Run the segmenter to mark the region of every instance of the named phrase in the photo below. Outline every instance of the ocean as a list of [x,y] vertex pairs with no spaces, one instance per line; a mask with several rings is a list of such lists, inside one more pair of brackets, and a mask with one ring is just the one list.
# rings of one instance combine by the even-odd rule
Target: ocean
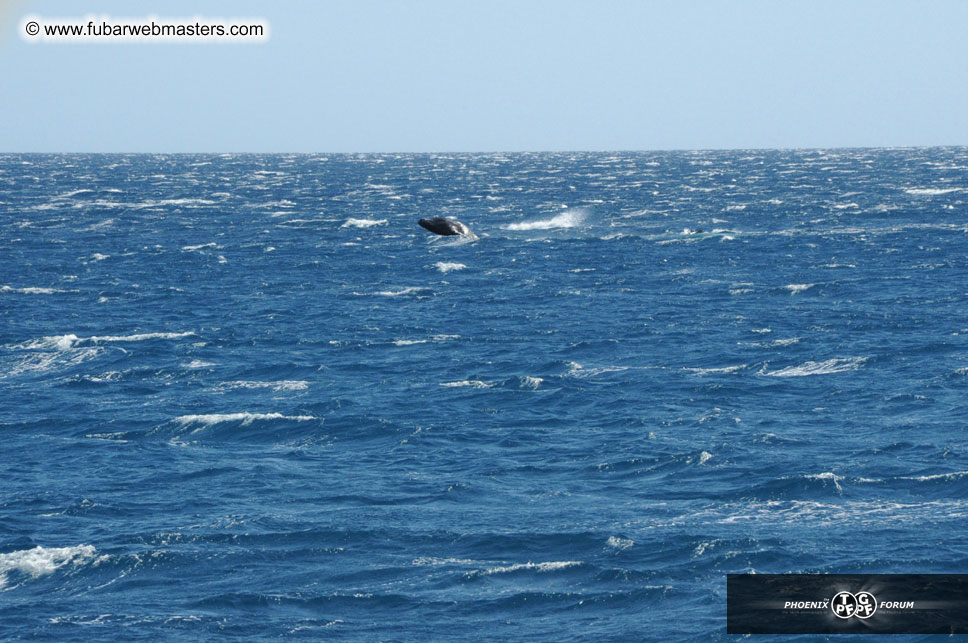
[[[342,640],[724,640],[727,573],[964,573],[968,563],[968,148],[602,153],[314,155],[0,155],[0,638],[68,641],[308,638]],[[458,218],[474,235],[439,238],[416,225],[419,217]]]

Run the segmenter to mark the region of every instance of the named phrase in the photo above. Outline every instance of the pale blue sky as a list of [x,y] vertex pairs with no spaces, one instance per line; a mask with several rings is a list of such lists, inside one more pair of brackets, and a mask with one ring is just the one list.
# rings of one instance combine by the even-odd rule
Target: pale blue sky
[[[21,0],[0,8],[0,152],[296,152],[620,150],[957,145],[968,143],[968,1],[812,0],[795,1],[609,0],[419,0],[221,1]],[[266,44],[29,44],[19,36],[23,15],[79,17],[91,13],[119,17],[262,16],[272,28]]]

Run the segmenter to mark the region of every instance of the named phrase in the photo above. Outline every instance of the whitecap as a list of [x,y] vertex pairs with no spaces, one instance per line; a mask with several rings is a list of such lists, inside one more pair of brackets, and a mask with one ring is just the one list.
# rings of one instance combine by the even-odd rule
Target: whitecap
[[719,545],[721,541],[720,539],[712,539],[714,540],[700,542],[694,549],[693,553],[693,557],[701,556],[705,553],[707,549],[712,549]]
[[0,292],[9,293],[34,294],[53,294],[67,292],[59,289],[40,287],[30,287],[16,288],[6,285],[0,287]]
[[188,206],[209,205],[217,203],[211,200],[199,198],[180,198],[178,199],[165,199],[157,201],[150,200],[143,203],[142,205],[146,207],[167,206]]
[[7,366],[4,371],[0,371],[0,379],[18,376],[24,373],[37,372],[45,372],[72,367],[96,358],[103,354],[106,349],[100,348],[87,348],[70,350],[69,339],[65,339],[63,344],[66,348],[55,346],[49,347],[57,349],[31,353],[11,365]]
[[803,476],[806,479],[820,480],[826,482],[832,482],[839,493],[842,493],[843,489],[839,483],[845,478],[832,472],[824,472],[819,474],[807,474]]
[[79,340],[78,336],[74,334],[66,334],[55,336],[46,336],[42,338],[30,340],[24,343],[9,345],[10,348],[20,350],[48,350],[52,349],[65,350],[71,349]]
[[181,249],[182,251],[191,252],[209,248],[219,248],[220,246],[214,242],[209,242],[204,244],[183,246]]
[[480,380],[465,380],[461,381],[445,382],[440,383],[440,386],[453,388],[460,387],[486,388],[490,388],[492,385]]
[[787,367],[773,372],[761,371],[762,375],[774,377],[792,377],[818,375],[833,374],[856,370],[868,359],[860,356],[859,358],[833,358],[822,362],[808,361],[800,365]]
[[434,265],[438,268],[437,269],[444,273],[452,271],[461,270],[467,267],[465,264],[453,262],[438,262]]
[[214,414],[195,414],[179,416],[174,419],[175,422],[183,425],[198,424],[209,426],[226,422],[241,422],[244,427],[258,420],[283,420],[304,422],[315,420],[315,416],[288,416],[278,413],[260,413],[240,412],[238,413]]
[[724,374],[733,373],[748,367],[745,364],[743,365],[737,365],[725,367],[709,368],[684,368],[683,370],[699,375],[715,374],[720,373]]
[[348,218],[340,227],[341,229],[349,227],[364,228],[374,227],[375,226],[388,224],[388,219],[382,219],[377,220],[371,219],[364,219]]
[[631,367],[624,366],[608,366],[587,368],[576,362],[569,362],[569,370],[567,375],[582,378],[593,377],[602,374],[626,371]]
[[378,291],[373,294],[383,296],[397,296],[406,295],[426,290],[426,288],[422,287],[409,287],[396,291]]
[[221,383],[218,388],[227,389],[257,389],[268,388],[278,392],[307,390],[309,385],[308,381],[292,380],[283,380],[279,381],[233,381]]
[[505,228],[506,230],[519,231],[541,230],[574,228],[582,225],[586,217],[586,212],[579,210],[569,210],[548,219],[526,222],[508,224]]
[[0,588],[4,587],[8,580],[8,573],[15,571],[37,577],[49,574],[69,564],[80,565],[94,560],[96,551],[92,545],[80,545],[71,547],[52,548],[36,547],[32,549],[16,551],[0,555]]
[[66,199],[82,194],[92,193],[95,191],[91,189],[78,189],[72,191],[61,194],[56,196],[55,199]]
[[530,376],[525,376],[520,378],[520,383],[521,387],[533,390],[537,390],[543,382],[543,378]]
[[815,286],[815,284],[790,284],[783,287],[788,290],[793,294],[797,294]]
[[480,573],[485,575],[489,575],[513,572],[524,570],[532,570],[540,572],[550,572],[582,565],[582,561],[549,561],[551,562],[534,563],[530,562],[514,564],[507,566],[489,568]]
[[79,337],[75,334],[69,334],[54,336],[48,336],[18,344],[9,345],[10,348],[21,350],[54,350],[67,351],[87,342],[96,343],[141,341],[155,339],[175,339],[195,335],[192,331],[175,333],[169,332],[144,333],[122,336],[93,336],[85,338]]
[[287,225],[294,224],[299,225],[311,223],[327,222],[332,220],[323,218],[307,219],[300,219],[292,219],[280,222],[276,225]]
[[938,474],[909,477],[903,477],[901,478],[914,480],[922,482],[941,480],[956,480],[968,476],[968,471],[959,471],[957,472],[951,472],[942,474]]
[[434,567],[448,565],[466,565],[475,564],[479,562],[471,559],[428,557],[419,557],[412,560],[412,565],[417,566],[432,566]]
[[959,187],[954,187],[952,188],[908,188],[903,190],[908,194],[918,196],[936,196],[963,191],[967,188]]
[[[142,341],[156,339],[176,339],[195,335],[191,330],[186,332],[157,332],[145,333],[121,336],[91,336],[86,340],[97,343],[102,342],[127,342]],[[86,341],[83,339],[79,339],[75,337],[79,341]]]
[[85,232],[93,231],[97,230],[114,225],[117,219],[109,218],[104,220],[97,223],[92,224],[88,227],[82,228],[78,231]]
[[606,542],[606,546],[620,550],[624,550],[630,548],[635,544],[634,540],[617,536],[610,536]]

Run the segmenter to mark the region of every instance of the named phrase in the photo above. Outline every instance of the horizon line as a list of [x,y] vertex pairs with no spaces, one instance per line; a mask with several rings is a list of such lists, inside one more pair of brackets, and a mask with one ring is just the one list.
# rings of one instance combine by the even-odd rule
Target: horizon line
[[905,150],[930,149],[967,148],[968,144],[929,144],[921,145],[849,146],[850,145],[787,147],[719,147],[697,148],[609,149],[484,150],[462,151],[452,150],[430,151],[234,151],[70,151],[65,152],[45,151],[0,151],[0,156],[13,155],[277,155],[410,155],[461,155],[516,154],[629,154],[674,153],[735,152],[798,152],[852,150]]

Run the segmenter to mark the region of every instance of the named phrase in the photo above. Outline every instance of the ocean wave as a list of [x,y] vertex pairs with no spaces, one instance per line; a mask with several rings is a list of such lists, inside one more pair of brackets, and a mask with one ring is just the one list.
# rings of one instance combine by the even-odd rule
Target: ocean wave
[[855,358],[834,358],[820,362],[808,361],[800,365],[787,367],[776,371],[759,373],[762,375],[774,377],[793,377],[832,374],[858,370],[867,359],[865,356]]
[[543,382],[543,378],[531,376],[524,376],[519,378],[521,388],[533,390],[537,390]]
[[212,200],[200,198],[180,198],[176,199],[148,200],[138,205],[147,208],[165,206],[185,206],[194,207],[217,204],[217,202]]
[[174,422],[184,425],[200,424],[204,426],[210,426],[222,423],[235,422],[240,422],[242,426],[247,426],[256,421],[282,420],[302,422],[317,420],[315,416],[287,416],[280,413],[262,413],[238,412],[237,413],[215,414],[194,414],[175,417]]
[[388,225],[388,219],[364,219],[348,218],[339,228],[368,228],[381,225]]
[[565,229],[578,227],[583,224],[587,216],[586,212],[579,210],[569,210],[548,219],[526,222],[514,223],[504,226],[504,229],[514,231],[548,230],[555,229]]
[[809,284],[790,284],[783,287],[790,292],[795,295],[805,291],[815,286],[816,285],[811,283]]
[[35,339],[22,343],[10,345],[7,347],[19,350],[55,350],[66,351],[92,343],[135,342],[156,339],[177,339],[195,335],[193,331],[185,332],[162,332],[142,333],[120,336],[100,336],[80,337],[75,334],[70,334],[51,336]]
[[128,342],[143,341],[155,339],[177,339],[195,335],[194,331],[187,331],[185,332],[156,332],[144,333],[120,336],[94,336],[84,339],[78,339],[78,341],[105,342]]
[[606,542],[606,546],[620,551],[628,549],[635,545],[635,541],[629,538],[625,538],[618,536],[610,536]]
[[697,375],[718,374],[725,374],[734,373],[749,367],[743,363],[742,365],[737,365],[725,367],[707,368],[683,368],[683,370]]
[[262,389],[266,388],[271,389],[276,392],[289,391],[296,391],[307,390],[309,386],[309,382],[298,380],[283,380],[281,381],[232,381],[223,383],[217,388],[224,389]]
[[483,575],[489,575],[511,573],[522,571],[535,571],[543,573],[552,572],[583,565],[584,563],[580,561],[551,561],[547,562],[535,563],[531,562],[514,564],[506,566],[493,567],[477,572]]
[[468,387],[477,388],[491,388],[493,385],[480,380],[461,380],[463,381],[441,382],[440,386],[452,388]]
[[943,480],[947,481],[954,480],[958,480],[967,476],[968,476],[968,471],[958,471],[956,472],[952,472],[941,474],[925,475],[921,476],[905,477],[903,478],[923,482]]
[[755,342],[743,343],[746,345],[757,347],[767,347],[772,348],[783,347],[797,344],[801,341],[800,338],[786,338],[784,339],[779,339],[767,342]]
[[[278,222],[276,225],[283,226],[290,225],[297,226],[314,223],[328,222],[331,219],[319,218],[310,219],[300,218],[296,218]],[[284,216],[290,213],[283,213],[278,216]]]
[[61,349],[33,352],[21,358],[6,366],[0,374],[0,379],[19,376],[28,373],[47,373],[71,368],[101,356],[105,353],[105,348],[95,347],[74,350]]
[[408,295],[421,292],[428,290],[426,287],[407,287],[400,290],[396,290],[376,291],[373,295],[394,297],[399,296]]
[[568,362],[569,369],[566,375],[579,378],[586,378],[593,377],[604,374],[622,372],[632,369],[641,369],[659,368],[657,367],[642,367],[620,366],[619,365],[595,367],[587,368],[576,362]]
[[449,558],[427,557],[419,557],[412,560],[412,565],[417,566],[429,566],[433,567],[453,565],[472,565],[477,564],[480,562],[472,559]]
[[48,575],[67,565],[81,565],[95,560],[96,550],[93,545],[80,545],[71,547],[51,548],[37,547],[27,550],[16,551],[0,555],[0,590],[7,585],[11,573],[18,572],[35,578],[44,575]]
[[212,242],[202,244],[182,246],[181,250],[187,252],[196,252],[200,250],[209,249],[209,248],[218,249],[222,247],[217,244],[218,243]]
[[911,195],[920,196],[935,196],[964,191],[967,188],[959,187],[955,187],[951,188],[908,188],[904,189],[904,192]]
[[804,474],[802,477],[809,480],[818,480],[826,483],[828,482],[833,484],[835,488],[839,493],[843,492],[840,482],[844,480],[844,476],[839,475],[832,472],[825,472],[818,474]]
[[27,287],[17,288],[5,285],[0,288],[0,292],[7,293],[36,294],[51,294],[68,292],[63,290],[51,288],[39,287]]
[[438,262],[434,264],[436,268],[443,273],[460,270],[467,268],[465,264],[453,262]]
[[83,194],[89,194],[94,193],[94,190],[85,188],[73,190],[53,197],[57,200],[63,199],[67,199]]
[[205,368],[206,367],[216,366],[215,363],[202,360],[193,360],[183,365],[183,367],[191,369]]
[[422,340],[412,340],[398,339],[393,341],[393,344],[397,346],[407,346],[423,344],[428,343],[429,340],[424,339]]

